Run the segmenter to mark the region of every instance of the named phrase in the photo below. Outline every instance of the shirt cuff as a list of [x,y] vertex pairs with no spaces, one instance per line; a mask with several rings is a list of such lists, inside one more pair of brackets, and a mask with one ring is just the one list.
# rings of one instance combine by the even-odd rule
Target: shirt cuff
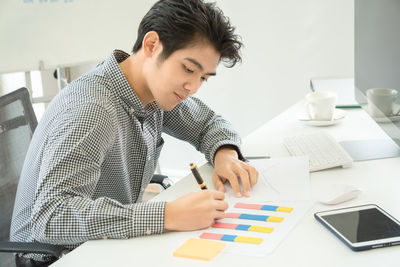
[[211,163],[214,167],[214,164],[215,156],[219,149],[224,148],[230,148],[236,151],[238,155],[238,159],[243,161],[245,162],[247,161],[244,157],[239,147],[236,143],[232,143],[232,141],[223,141],[221,142],[220,142],[215,145],[213,150],[211,154],[212,156],[212,161]]
[[133,205],[133,226],[132,237],[146,235],[159,234],[163,233],[164,225],[164,213],[166,202],[151,202],[149,203],[137,203]]

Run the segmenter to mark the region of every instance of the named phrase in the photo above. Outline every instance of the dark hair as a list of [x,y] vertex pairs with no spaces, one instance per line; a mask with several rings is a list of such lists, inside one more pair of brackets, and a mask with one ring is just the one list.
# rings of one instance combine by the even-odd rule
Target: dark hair
[[237,62],[241,62],[241,57],[239,51],[243,45],[240,40],[240,36],[233,33],[235,29],[230,23],[229,18],[225,17],[221,9],[217,8],[215,3],[205,3],[201,0],[158,0],[152,7],[144,17],[141,22],[138,31],[138,36],[132,51],[134,54],[141,49],[144,36],[150,31],[154,31],[158,33],[161,42],[163,46],[163,51],[160,59],[165,60],[175,51],[189,46],[200,38],[209,41],[221,55],[221,61],[225,62],[227,67],[233,67]]

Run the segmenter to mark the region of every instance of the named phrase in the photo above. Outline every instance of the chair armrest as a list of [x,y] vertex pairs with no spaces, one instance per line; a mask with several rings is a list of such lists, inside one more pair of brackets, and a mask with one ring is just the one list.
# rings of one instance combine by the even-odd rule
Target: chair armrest
[[60,258],[65,255],[69,252],[66,248],[60,245],[54,245],[36,242],[13,242],[1,241],[0,244],[0,252],[19,253],[32,253],[45,254],[49,254],[57,258]]
[[154,174],[150,182],[151,183],[155,183],[159,184],[165,189],[169,188],[173,183],[168,177],[168,176],[160,174]]

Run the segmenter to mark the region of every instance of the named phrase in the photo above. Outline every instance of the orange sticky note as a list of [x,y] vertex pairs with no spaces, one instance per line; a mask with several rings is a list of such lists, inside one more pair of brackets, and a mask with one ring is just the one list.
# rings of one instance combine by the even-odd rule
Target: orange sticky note
[[195,259],[206,260],[210,260],[218,254],[226,245],[224,242],[216,241],[205,239],[190,238],[183,243],[180,247],[173,252],[173,256],[182,257]]

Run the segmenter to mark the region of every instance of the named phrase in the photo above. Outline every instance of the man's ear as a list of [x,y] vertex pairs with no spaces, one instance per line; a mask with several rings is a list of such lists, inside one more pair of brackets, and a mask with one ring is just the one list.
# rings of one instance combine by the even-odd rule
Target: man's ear
[[148,57],[152,57],[158,54],[160,49],[161,51],[162,49],[162,45],[160,41],[158,33],[154,31],[149,31],[144,37],[142,43],[142,48],[145,56]]

